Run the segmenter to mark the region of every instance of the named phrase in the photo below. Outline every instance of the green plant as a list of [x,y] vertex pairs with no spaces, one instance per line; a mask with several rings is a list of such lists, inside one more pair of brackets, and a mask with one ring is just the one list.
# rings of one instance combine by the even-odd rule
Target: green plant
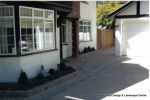
[[87,48],[87,52],[90,52],[91,51],[91,47],[89,45]]
[[96,9],[96,20],[97,26],[101,26],[106,28],[107,29],[114,27],[113,26],[114,20],[109,18],[108,16],[109,14],[110,13],[114,11],[120,7],[121,7],[121,4],[117,1],[105,1],[101,4],[98,4],[97,8]]
[[93,46],[91,50],[94,51],[95,49]]
[[86,46],[83,50],[83,53],[87,53],[87,48]]
[[55,70],[51,68],[51,70],[50,68],[48,72],[50,75],[54,75],[55,74]]
[[18,80],[19,85],[20,84],[28,84],[29,82],[29,80],[27,75],[22,69]]
[[42,73],[40,73],[36,76],[37,78],[38,79],[44,79],[44,77]]

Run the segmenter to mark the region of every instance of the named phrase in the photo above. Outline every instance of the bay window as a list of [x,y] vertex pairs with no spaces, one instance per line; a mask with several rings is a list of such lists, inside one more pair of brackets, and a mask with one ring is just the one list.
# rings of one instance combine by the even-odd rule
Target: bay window
[[[35,8],[19,6],[19,12],[14,13],[14,7],[12,6],[0,6],[0,55],[14,55],[18,54],[16,52],[16,44],[19,44],[17,47],[18,48],[22,48],[17,50],[21,50],[21,54],[36,52],[42,51],[55,49],[55,42],[54,23],[54,11],[52,10],[41,9]],[[15,20],[16,21],[19,20],[20,24],[20,31],[15,33],[15,26],[18,26],[16,25],[15,24]],[[19,13],[19,18],[20,19],[15,19],[14,15],[16,14]],[[20,41],[17,41],[18,43],[16,43],[16,38],[18,36],[20,36]],[[20,32],[20,34],[18,34],[19,32]],[[19,47],[18,47],[19,45],[21,46]]]
[[21,39],[21,53],[27,53],[46,50],[52,49],[55,49],[55,43],[54,26],[54,11],[50,10],[41,9],[25,7],[20,7],[20,21],[21,35],[20,33]]
[[92,40],[91,35],[91,22],[89,21],[80,21],[80,26],[79,39],[81,41],[88,41]]
[[0,55],[9,55],[16,54],[16,50],[15,39],[14,24],[14,8],[10,6],[0,6]]

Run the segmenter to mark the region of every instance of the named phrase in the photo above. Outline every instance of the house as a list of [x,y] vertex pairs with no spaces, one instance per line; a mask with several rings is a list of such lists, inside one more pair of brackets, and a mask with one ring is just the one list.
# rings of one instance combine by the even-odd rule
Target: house
[[[81,50],[86,46],[96,47],[96,7],[96,2],[89,2],[63,1],[56,2],[54,1],[1,1],[0,4],[0,82],[16,82],[22,69],[23,71],[27,73],[28,77],[31,78],[35,77],[39,72],[41,68],[42,64],[47,72],[50,68],[56,69],[59,62],[64,58],[72,56],[77,57],[79,50]],[[79,42],[79,34],[81,33],[80,38]]]
[[115,55],[118,56],[123,56],[123,55],[131,57],[150,57],[150,40],[149,23],[149,1],[132,1],[128,2],[123,6],[117,10],[113,12],[109,15],[110,18],[114,18],[115,20]]

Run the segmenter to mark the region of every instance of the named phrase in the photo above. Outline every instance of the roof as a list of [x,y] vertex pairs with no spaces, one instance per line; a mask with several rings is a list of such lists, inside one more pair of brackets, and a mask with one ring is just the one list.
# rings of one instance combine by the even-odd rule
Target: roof
[[113,17],[120,13],[129,7],[137,2],[138,1],[130,1],[126,3],[122,6],[113,12],[109,14],[109,17]]

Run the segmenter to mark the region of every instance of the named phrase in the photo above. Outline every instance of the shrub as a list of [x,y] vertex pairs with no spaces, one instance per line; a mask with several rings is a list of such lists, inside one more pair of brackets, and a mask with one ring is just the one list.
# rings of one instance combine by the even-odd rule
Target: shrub
[[90,52],[91,51],[91,47],[89,45],[87,48],[87,52]]
[[83,53],[86,53],[87,51],[87,47],[85,47],[83,51]]
[[93,46],[91,50],[94,51],[95,49]]
[[29,82],[29,80],[27,75],[22,69],[18,80],[19,85],[20,84],[28,84]]
[[48,72],[50,75],[54,75],[55,74],[55,70],[51,68],[51,70],[50,68]]
[[35,77],[38,79],[44,79],[44,77],[42,73],[40,73]]

